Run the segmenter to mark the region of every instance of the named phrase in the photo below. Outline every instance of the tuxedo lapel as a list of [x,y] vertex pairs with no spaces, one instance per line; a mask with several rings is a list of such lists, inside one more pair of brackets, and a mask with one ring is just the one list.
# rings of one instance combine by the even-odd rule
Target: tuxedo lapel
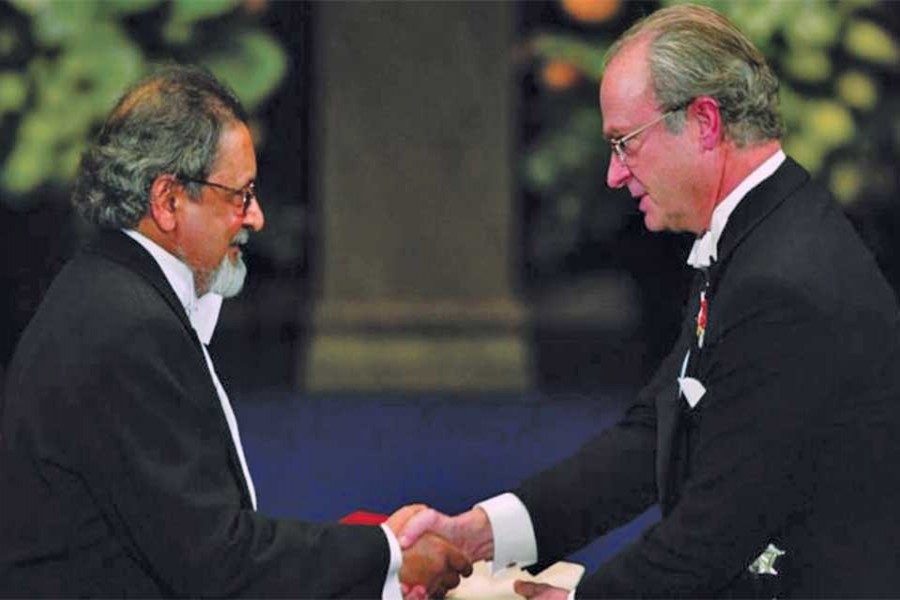
[[678,400],[677,387],[673,380],[673,386],[668,391],[661,391],[656,397],[657,415],[657,445],[658,449],[656,466],[658,498],[663,514],[667,514],[671,501],[672,491],[671,470],[673,454],[673,449],[680,411],[677,404]]
[[228,449],[230,468],[241,489],[244,503],[248,506],[252,506],[251,496],[226,418],[213,382],[207,366],[200,340],[181,302],[156,261],[143,247],[123,233],[116,231],[102,231],[84,251],[88,254],[94,254],[122,265],[141,276],[160,294],[193,341],[192,347],[197,352],[200,368],[198,377],[202,377],[208,389],[208,395],[215,404],[215,411],[220,417],[220,428]]

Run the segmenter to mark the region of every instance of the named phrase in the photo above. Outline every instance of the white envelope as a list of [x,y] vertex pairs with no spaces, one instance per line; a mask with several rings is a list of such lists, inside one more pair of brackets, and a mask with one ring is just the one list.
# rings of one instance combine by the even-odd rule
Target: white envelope
[[513,583],[517,580],[533,581],[571,590],[577,586],[585,570],[583,565],[562,561],[555,563],[537,575],[532,575],[526,571],[516,568],[506,568],[496,576],[491,576],[490,562],[480,561],[473,565],[473,573],[470,577],[462,579],[460,585],[448,593],[446,597],[464,600],[524,600],[514,592]]

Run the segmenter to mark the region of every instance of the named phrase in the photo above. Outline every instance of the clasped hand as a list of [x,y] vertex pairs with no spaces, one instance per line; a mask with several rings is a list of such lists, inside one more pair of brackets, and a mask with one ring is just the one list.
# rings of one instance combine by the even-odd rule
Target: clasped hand
[[[444,549],[444,544],[456,552],[448,551],[447,558],[454,557],[458,562],[460,555],[467,561],[465,570],[457,570],[464,576],[471,574],[471,562],[493,559],[494,550],[493,532],[486,513],[477,507],[453,517],[448,516],[422,505],[412,505],[398,511],[395,516],[406,510],[396,521],[397,526],[391,528],[397,536],[404,553],[404,569],[407,564],[407,553],[419,549],[422,543],[431,540],[442,545],[437,550]],[[438,578],[439,585],[431,587],[414,580],[410,574],[405,578],[401,568],[401,582],[405,600],[423,600],[427,597],[441,597],[459,584],[459,576],[455,573]],[[569,595],[568,590],[532,582],[518,581],[514,583],[516,593],[530,599],[539,600],[565,600]],[[421,547],[425,553],[429,547]]]
[[[469,576],[472,571],[472,562],[465,552],[439,534],[423,530],[418,532],[418,526],[416,538],[401,544],[403,552],[403,560],[399,575],[402,589],[407,600],[422,600],[426,597],[433,598],[443,598],[447,592],[459,584],[460,576]],[[386,524],[400,540],[405,527],[413,516],[427,509],[424,505],[410,505],[400,509],[390,516]]]

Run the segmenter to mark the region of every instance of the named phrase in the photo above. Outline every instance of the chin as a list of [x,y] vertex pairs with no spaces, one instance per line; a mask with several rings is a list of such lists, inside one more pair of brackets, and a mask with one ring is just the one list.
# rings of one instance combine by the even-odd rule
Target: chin
[[667,228],[661,223],[653,216],[648,213],[644,217],[644,223],[645,227],[648,231],[655,232],[659,232],[663,231]]
[[247,272],[247,266],[239,255],[234,262],[226,255],[218,267],[213,274],[209,289],[210,292],[219,294],[225,298],[233,297],[239,294],[243,287]]

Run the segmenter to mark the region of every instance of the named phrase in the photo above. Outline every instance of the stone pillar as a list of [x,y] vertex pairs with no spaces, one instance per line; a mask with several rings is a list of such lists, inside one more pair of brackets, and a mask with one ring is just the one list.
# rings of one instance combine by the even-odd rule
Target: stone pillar
[[315,5],[313,144],[314,199],[321,219],[315,228],[317,302],[312,317],[312,337],[305,365],[299,365],[299,385],[308,390],[522,390],[531,386],[527,336],[528,314],[512,292],[517,261],[512,183],[515,82],[512,61],[514,4],[506,2],[324,2]]

